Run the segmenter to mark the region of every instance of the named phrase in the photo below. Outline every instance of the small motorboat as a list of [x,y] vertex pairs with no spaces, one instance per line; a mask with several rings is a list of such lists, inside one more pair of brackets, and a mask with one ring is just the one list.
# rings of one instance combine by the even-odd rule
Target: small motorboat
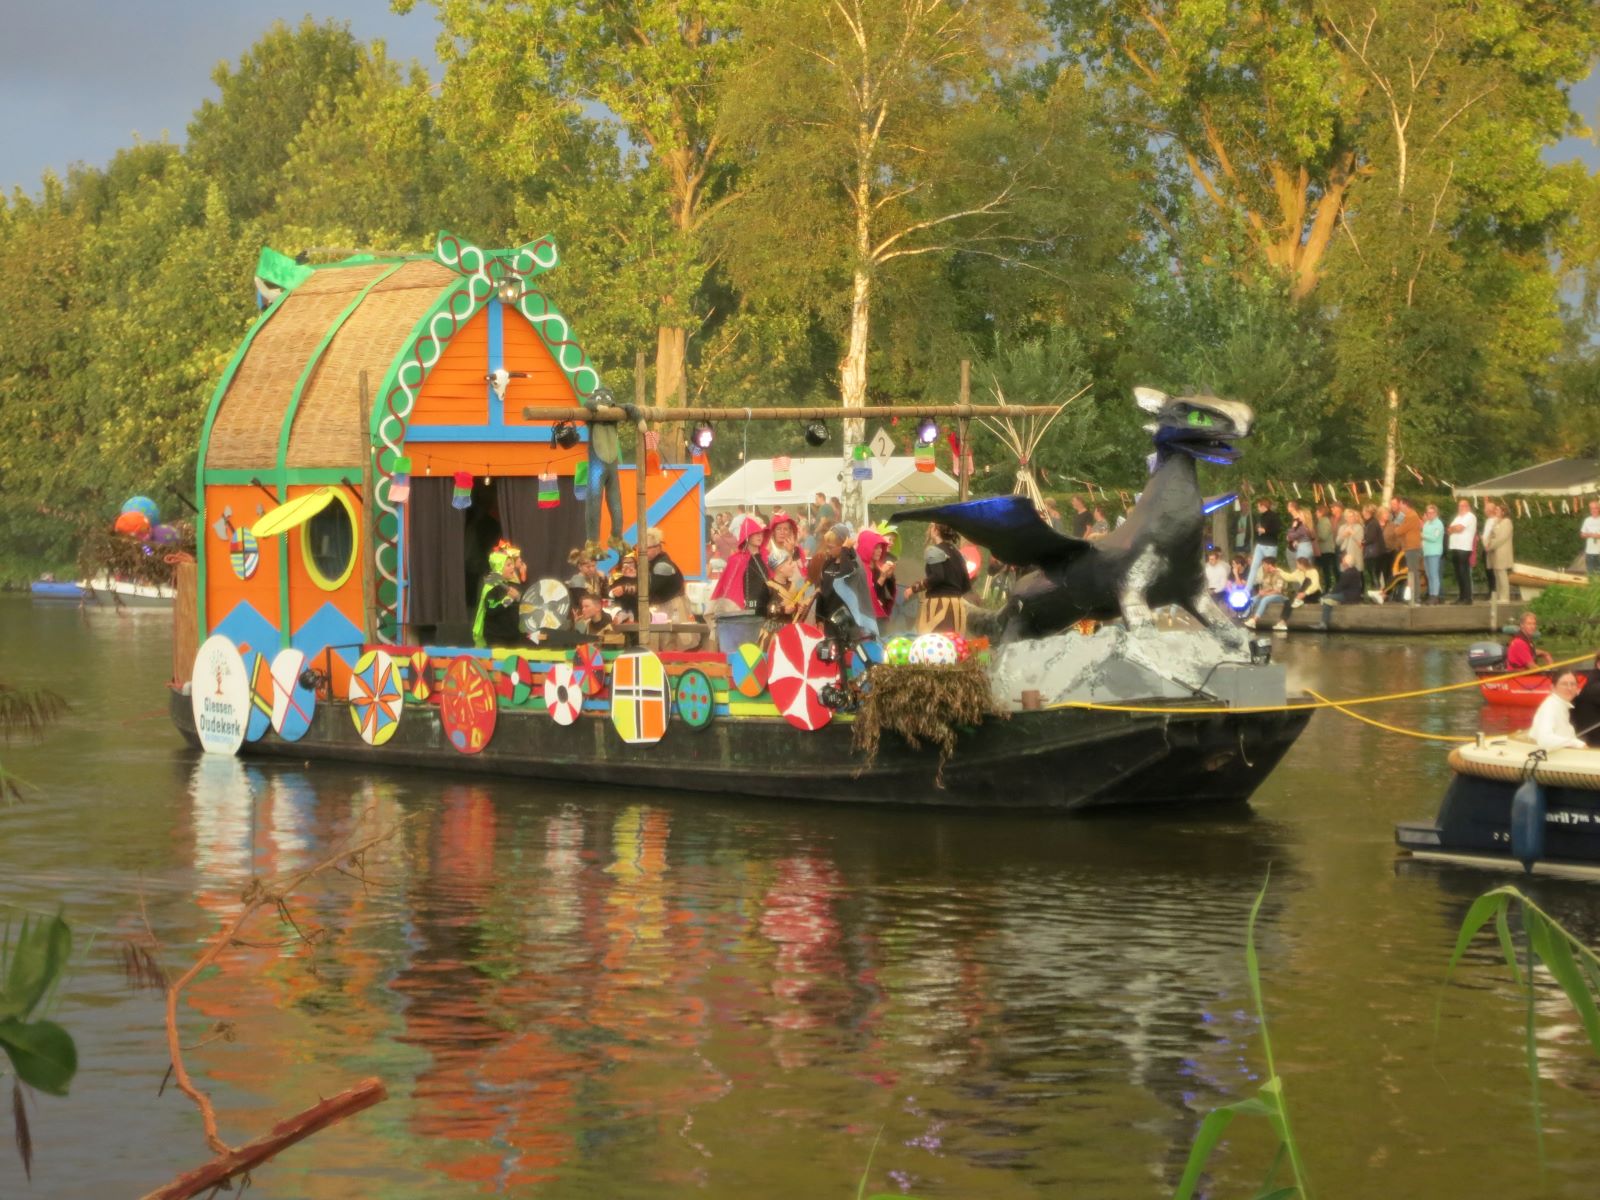
[[1555,874],[1600,876],[1600,748],[1541,750],[1524,733],[1497,737],[1478,736],[1477,742],[1454,747],[1448,757],[1453,777],[1434,821],[1397,823],[1396,842],[1414,857],[1472,865]]
[[172,607],[176,593],[171,583],[143,583],[102,575],[93,579],[85,579],[74,582],[40,579],[31,584],[30,591],[34,600],[67,601],[78,604],[114,607]]
[[52,578],[43,578],[33,581],[30,587],[31,596],[37,600],[67,600],[75,603],[83,600],[84,592],[80,584],[66,581],[58,581]]
[[1537,708],[1550,693],[1552,684],[1551,676],[1545,672],[1529,674],[1509,673],[1505,670],[1505,648],[1498,642],[1486,641],[1473,644],[1468,650],[1468,661],[1476,676],[1485,704],[1523,708]]

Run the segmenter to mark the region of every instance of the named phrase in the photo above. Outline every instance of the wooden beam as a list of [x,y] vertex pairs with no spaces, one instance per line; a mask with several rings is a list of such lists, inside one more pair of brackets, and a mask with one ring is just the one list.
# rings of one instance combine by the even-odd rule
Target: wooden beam
[[637,642],[641,647],[645,645],[642,631],[650,626],[650,614],[648,600],[649,564],[646,554],[648,529],[647,472],[647,422],[642,417],[637,424],[636,476],[636,539],[635,548],[637,569],[636,620],[641,631]]
[[[765,408],[712,407],[688,408],[637,407],[639,420],[657,422],[691,422],[698,421],[732,423],[748,420],[765,421],[891,417],[930,417],[936,419],[1037,416],[1054,414],[1060,405],[881,405],[855,408],[827,406]],[[623,409],[603,406],[576,416],[574,408],[527,406],[522,411],[525,420],[536,422],[576,420],[618,423],[631,420]]]

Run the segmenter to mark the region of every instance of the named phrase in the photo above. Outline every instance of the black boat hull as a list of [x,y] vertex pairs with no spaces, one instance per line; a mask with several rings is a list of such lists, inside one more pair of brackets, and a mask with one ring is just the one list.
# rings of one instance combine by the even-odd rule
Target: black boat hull
[[[873,765],[851,747],[851,726],[840,722],[813,733],[799,732],[780,719],[722,719],[699,731],[674,721],[661,743],[641,746],[622,743],[605,717],[587,718],[564,728],[542,714],[501,713],[492,742],[479,754],[462,754],[451,748],[433,706],[409,706],[392,739],[381,747],[369,746],[359,738],[345,702],[320,702],[305,737],[288,743],[272,732],[240,749],[241,755],[298,761],[339,760],[385,769],[422,767],[452,772],[823,801],[1026,810],[1076,810],[1115,805],[1210,804],[1245,801],[1304,731],[1311,714],[1305,710],[1259,713],[1133,714],[1061,709],[1015,713],[1010,720],[992,720],[961,736],[940,780],[935,748],[912,749],[899,735],[885,734]],[[198,749],[189,697],[173,692],[171,706],[174,725]]]
[[[1517,783],[1454,773],[1435,821],[1403,822],[1396,825],[1397,844],[1414,855],[1522,871],[1524,866],[1512,856],[1511,812]],[[1600,869],[1600,791],[1547,785],[1543,852],[1537,869],[1559,873]]]

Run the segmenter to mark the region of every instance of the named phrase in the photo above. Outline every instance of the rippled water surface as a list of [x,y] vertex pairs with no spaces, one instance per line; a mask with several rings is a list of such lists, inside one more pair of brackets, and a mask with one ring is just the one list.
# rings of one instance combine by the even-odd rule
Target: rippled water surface
[[[51,683],[74,707],[42,744],[0,746],[7,765],[35,785],[27,803],[0,809],[0,903],[65,913],[80,935],[72,976],[55,1016],[77,1035],[83,1064],[69,1096],[32,1105],[37,1164],[31,1186],[0,1140],[0,1196],[133,1197],[207,1158],[193,1106],[168,1087],[159,998],[127,987],[119,947],[142,930],[140,894],[168,967],[182,967],[238,908],[247,880],[313,864],[363,817],[403,826],[367,863],[368,887],[335,872],[314,877],[291,906],[300,925],[326,931],[313,953],[267,919],[188,992],[185,1033],[190,1068],[217,1099],[225,1139],[238,1142],[368,1074],[384,1078],[391,1098],[257,1171],[250,1194],[265,1197],[852,1197],[869,1160],[868,1190],[932,1197],[1153,1197],[1170,1195],[1201,1114],[1253,1090],[1263,1064],[1244,974],[1244,919],[1270,868],[1259,939],[1274,1042],[1311,1180],[1319,1196],[1592,1197],[1600,1183],[1600,1070],[1560,1002],[1541,995],[1547,1170],[1539,1174],[1523,1058],[1521,996],[1485,949],[1442,994],[1443,969],[1465,906],[1498,877],[1396,862],[1392,822],[1432,813],[1447,773],[1439,749],[1323,712],[1248,809],[1068,819],[832,807],[317,767],[265,767],[189,754],[164,717],[169,621],[160,614],[92,615],[0,597],[0,680]],[[1298,637],[1277,644],[1297,683],[1344,696],[1464,679],[1463,640],[1416,643]],[[1214,1196],[1252,1195],[1271,1151],[1262,1133],[1242,1127],[1218,1156]],[[1476,729],[1478,697],[1470,691],[1384,709],[1389,720],[1438,732]],[[1600,941],[1600,889],[1537,881],[1538,898],[1592,941]]]

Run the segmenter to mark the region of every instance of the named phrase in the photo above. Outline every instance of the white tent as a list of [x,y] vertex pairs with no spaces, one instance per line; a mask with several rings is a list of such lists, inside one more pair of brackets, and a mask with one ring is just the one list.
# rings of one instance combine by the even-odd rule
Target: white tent
[[709,490],[704,501],[708,511],[742,506],[796,508],[810,503],[819,490],[829,496],[842,495],[852,466],[866,466],[871,468],[871,478],[861,481],[863,492],[868,504],[897,504],[951,500],[960,496],[956,479],[940,469],[925,473],[917,470],[914,457],[896,456],[885,459],[872,458],[860,463],[847,462],[843,457],[792,458],[790,465],[791,486],[780,492],[774,484],[771,458],[751,460]]

